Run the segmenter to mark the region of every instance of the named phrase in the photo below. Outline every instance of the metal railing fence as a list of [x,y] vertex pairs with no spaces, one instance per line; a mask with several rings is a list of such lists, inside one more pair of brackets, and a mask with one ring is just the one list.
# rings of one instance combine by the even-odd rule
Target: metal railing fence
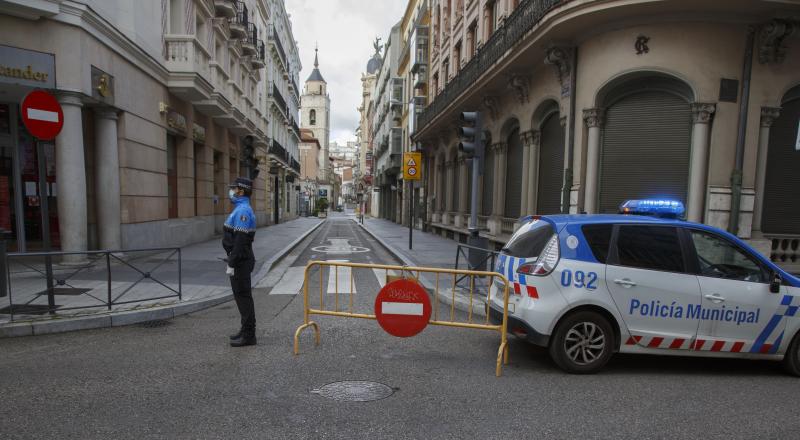
[[70,252],[55,251],[43,252],[5,252],[5,242],[0,248],[0,297],[8,296],[8,306],[0,306],[0,315],[9,315],[11,322],[23,315],[26,320],[33,319],[38,315],[62,315],[66,312],[96,309],[104,309],[110,311],[116,306],[149,302],[170,298],[182,299],[182,276],[181,249],[176,247]]

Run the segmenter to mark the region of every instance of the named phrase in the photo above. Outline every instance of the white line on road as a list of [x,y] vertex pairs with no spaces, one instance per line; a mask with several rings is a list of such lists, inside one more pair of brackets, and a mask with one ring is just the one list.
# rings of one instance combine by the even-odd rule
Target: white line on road
[[[381,288],[383,288],[387,284],[386,280],[387,276],[387,272],[386,269],[372,269],[374,273]],[[389,270],[388,275],[394,276],[398,276],[399,274],[398,272],[393,270]]]
[[[351,285],[352,267],[345,267],[329,266],[329,272],[327,290],[327,294],[332,295],[337,292],[337,285],[339,294],[351,294]],[[356,294],[357,290],[356,288],[355,279],[352,279],[352,293]],[[350,261],[348,260],[328,260],[328,262],[334,262],[345,263]],[[337,271],[338,273],[338,284],[337,281]]]
[[298,267],[292,267],[288,268],[276,285],[273,288],[270,292],[270,294],[277,295],[294,295],[299,293],[303,285],[305,267],[302,266]]

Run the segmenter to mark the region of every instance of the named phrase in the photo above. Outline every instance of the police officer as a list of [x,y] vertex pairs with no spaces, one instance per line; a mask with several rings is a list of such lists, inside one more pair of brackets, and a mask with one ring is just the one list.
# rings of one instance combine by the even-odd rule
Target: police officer
[[252,248],[256,227],[256,219],[250,204],[250,197],[252,193],[252,180],[245,178],[239,177],[230,185],[229,196],[234,208],[224,224],[224,234],[222,244],[228,256],[227,261],[228,267],[226,273],[229,274],[234,298],[241,316],[241,327],[238,333],[230,337],[230,346],[237,347],[255,345],[257,342],[255,334],[256,320],[251,285],[251,274],[254,268],[255,260]]

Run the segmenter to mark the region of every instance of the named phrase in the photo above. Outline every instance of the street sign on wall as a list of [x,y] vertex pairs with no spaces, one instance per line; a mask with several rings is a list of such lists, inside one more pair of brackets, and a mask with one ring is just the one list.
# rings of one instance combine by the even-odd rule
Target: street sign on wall
[[419,180],[422,178],[421,165],[422,158],[420,152],[406,152],[403,156],[403,180]]
[[59,134],[63,126],[63,112],[60,105],[53,95],[44,91],[36,90],[28,94],[23,100],[21,106],[21,113],[24,124],[30,134],[40,140],[52,140]]
[[409,337],[420,333],[428,324],[431,314],[431,304],[427,293],[418,282],[407,279],[399,279],[388,283],[380,291],[375,300],[375,315],[380,326],[389,334],[399,337]]

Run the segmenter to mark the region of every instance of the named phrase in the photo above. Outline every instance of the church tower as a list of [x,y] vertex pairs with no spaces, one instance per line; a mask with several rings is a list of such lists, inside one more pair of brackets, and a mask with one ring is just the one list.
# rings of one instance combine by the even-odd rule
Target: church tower
[[306,81],[303,94],[301,98],[301,128],[310,130],[314,133],[314,137],[319,140],[321,147],[319,161],[319,179],[328,180],[331,167],[329,161],[330,111],[330,98],[327,92],[327,84],[319,70],[318,48],[315,49],[314,69]]

